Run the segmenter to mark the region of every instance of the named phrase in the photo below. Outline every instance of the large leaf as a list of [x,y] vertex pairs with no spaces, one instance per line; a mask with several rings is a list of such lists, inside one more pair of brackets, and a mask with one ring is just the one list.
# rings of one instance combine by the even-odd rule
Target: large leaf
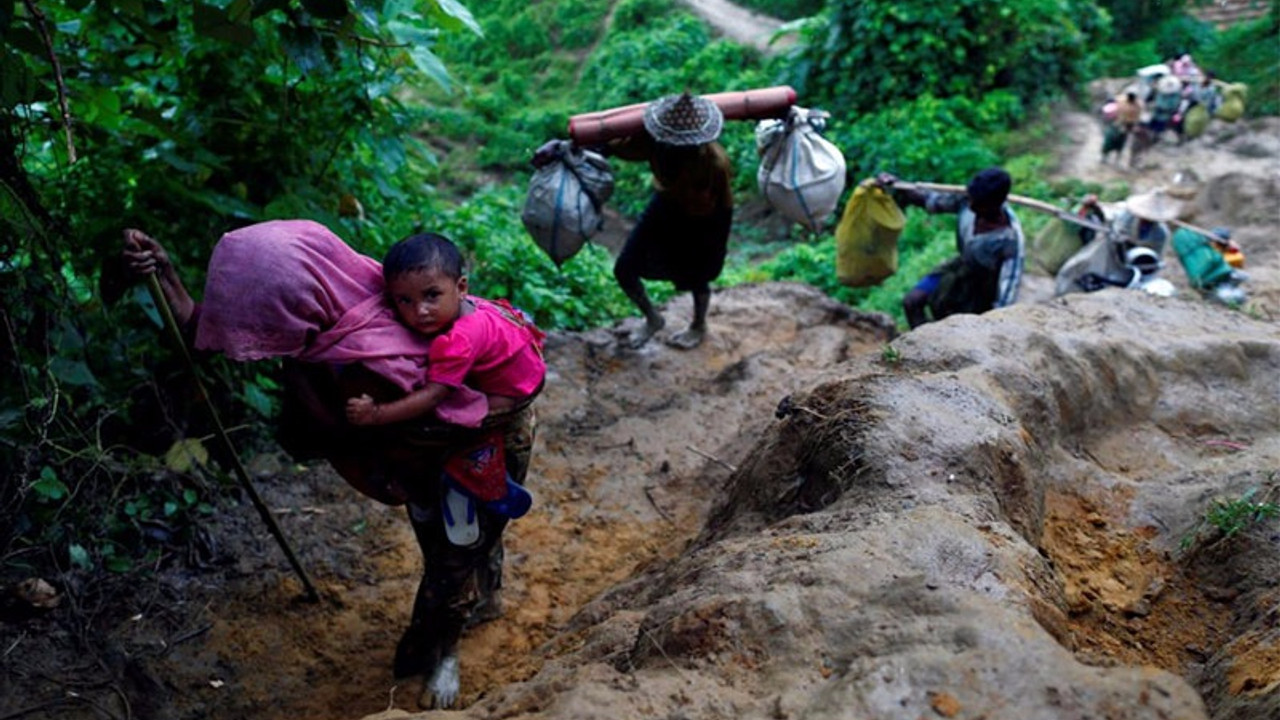
[[31,488],[41,499],[55,501],[66,497],[69,493],[67,486],[58,478],[56,472],[50,467],[44,466],[39,479],[32,483]]
[[280,29],[281,36],[287,53],[295,65],[306,75],[317,71],[324,72],[329,69],[329,64],[324,52],[321,38],[318,32],[312,27],[298,27],[291,25],[283,25]]
[[96,386],[98,382],[88,367],[83,361],[70,359],[62,357],[54,357],[50,363],[50,371],[61,382],[69,385],[80,386]]
[[48,96],[48,89],[41,84],[17,54],[0,50],[0,76],[0,108],[6,109],[19,105],[29,104]]
[[166,452],[164,460],[166,467],[176,472],[187,473],[197,467],[205,467],[209,460],[209,454],[200,439],[186,438],[175,442]]
[[410,51],[410,56],[417,68],[428,77],[446,90],[451,90],[451,79],[443,62],[428,48],[421,46],[415,46]]
[[47,59],[47,51],[39,35],[29,27],[21,25],[14,25],[5,37],[5,42],[12,48],[43,59]]
[[440,31],[435,28],[426,28],[412,22],[393,20],[387,24],[387,28],[399,44],[406,45],[411,59],[418,70],[448,91],[451,87],[451,79],[445,65],[430,49],[435,43]]
[[465,6],[455,0],[435,0],[430,14],[431,18],[442,27],[451,30],[466,28],[478,35],[484,36],[482,28]]

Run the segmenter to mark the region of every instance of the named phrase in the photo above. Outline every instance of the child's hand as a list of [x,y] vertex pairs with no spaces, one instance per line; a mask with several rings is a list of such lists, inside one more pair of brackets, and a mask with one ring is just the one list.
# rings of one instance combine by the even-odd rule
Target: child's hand
[[346,417],[349,423],[360,426],[376,424],[378,416],[378,406],[369,395],[365,394],[348,399],[346,409]]

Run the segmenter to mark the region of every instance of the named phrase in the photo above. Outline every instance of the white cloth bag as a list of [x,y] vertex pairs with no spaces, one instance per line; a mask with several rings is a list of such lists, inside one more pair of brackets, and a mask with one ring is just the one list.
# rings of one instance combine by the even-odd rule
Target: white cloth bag
[[757,150],[761,158],[757,176],[759,190],[773,208],[786,217],[813,231],[818,231],[835,210],[846,183],[846,163],[843,155],[835,145],[821,136],[828,113],[792,105],[786,120],[762,120],[756,127]]

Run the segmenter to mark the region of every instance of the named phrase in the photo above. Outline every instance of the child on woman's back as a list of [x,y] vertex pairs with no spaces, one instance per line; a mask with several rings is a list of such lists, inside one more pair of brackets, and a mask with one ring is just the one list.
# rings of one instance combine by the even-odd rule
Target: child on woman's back
[[541,353],[542,333],[508,305],[468,295],[462,255],[451,241],[439,234],[427,233],[407,237],[391,247],[382,264],[389,300],[402,323],[431,339],[424,387],[392,402],[376,403],[367,394],[347,400],[346,418],[355,425],[377,425],[403,421],[424,415],[463,385],[488,395],[490,412],[501,412],[529,399],[540,390],[547,369]]

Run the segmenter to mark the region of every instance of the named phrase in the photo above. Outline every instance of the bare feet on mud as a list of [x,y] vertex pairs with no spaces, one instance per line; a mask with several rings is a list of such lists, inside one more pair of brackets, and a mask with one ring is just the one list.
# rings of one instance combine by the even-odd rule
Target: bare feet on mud
[[453,707],[457,702],[460,692],[460,684],[459,661],[456,654],[449,654],[442,658],[429,679],[424,685],[422,693],[419,698],[419,705],[425,709],[448,709]]
[[697,347],[701,344],[705,337],[705,329],[689,327],[690,328],[671,337],[666,340],[666,344],[674,348],[682,350],[689,350]]
[[638,349],[647,343],[654,335],[665,327],[665,320],[659,315],[648,319],[643,326],[632,331],[621,341],[621,344],[628,349]]

